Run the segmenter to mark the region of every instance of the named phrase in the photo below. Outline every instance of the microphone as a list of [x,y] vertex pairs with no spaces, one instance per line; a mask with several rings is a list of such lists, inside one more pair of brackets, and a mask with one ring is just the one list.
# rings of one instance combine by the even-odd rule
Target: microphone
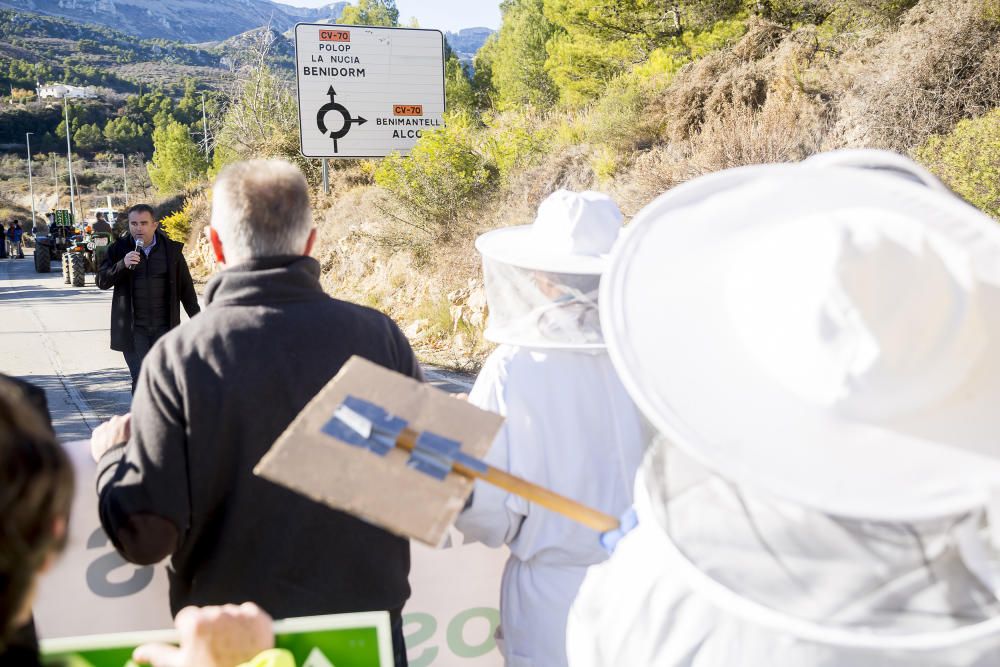
[[[144,241],[140,238],[135,241],[135,251],[141,253],[142,253],[144,246]],[[134,270],[134,269],[137,264],[129,267],[130,269]]]

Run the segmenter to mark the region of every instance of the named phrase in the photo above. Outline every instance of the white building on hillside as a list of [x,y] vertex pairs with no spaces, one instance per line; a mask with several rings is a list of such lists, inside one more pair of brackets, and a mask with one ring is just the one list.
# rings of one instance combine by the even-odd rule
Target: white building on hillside
[[77,86],[66,84],[58,83],[54,84],[37,85],[37,91],[39,99],[50,98],[61,98],[66,97],[71,98],[94,99],[98,97],[98,93],[96,88],[92,86]]

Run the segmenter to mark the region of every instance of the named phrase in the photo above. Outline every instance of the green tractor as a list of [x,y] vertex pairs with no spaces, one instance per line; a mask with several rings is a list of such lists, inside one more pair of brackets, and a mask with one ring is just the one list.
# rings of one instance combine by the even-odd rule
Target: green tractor
[[84,233],[72,236],[70,245],[62,256],[64,283],[79,287],[85,287],[86,273],[96,273],[105,257],[112,242],[113,237],[111,233],[94,232],[88,227]]
[[65,209],[58,209],[53,212],[51,219],[43,233],[35,232],[34,266],[37,273],[47,273],[51,271],[51,261],[61,259],[72,242],[71,238],[76,234],[73,217],[70,211]]

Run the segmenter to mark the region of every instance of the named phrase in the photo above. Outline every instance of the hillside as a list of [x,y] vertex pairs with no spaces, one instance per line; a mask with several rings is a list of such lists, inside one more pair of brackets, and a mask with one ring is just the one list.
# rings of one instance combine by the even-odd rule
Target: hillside
[[[994,217],[1000,217],[1000,4],[997,0],[904,0],[888,3],[854,0],[752,3],[761,10],[747,13],[744,2],[682,2],[679,26],[624,4],[615,26],[588,12],[593,0],[512,0],[506,7],[501,31],[475,59],[474,105],[450,116],[446,130],[425,134],[409,158],[334,163],[331,195],[322,195],[316,163],[298,157],[294,108],[287,120],[271,117],[268,140],[248,145],[229,159],[274,154],[300,163],[314,185],[324,286],[333,294],[383,309],[397,319],[425,360],[473,369],[492,347],[482,336],[487,314],[475,237],[487,229],[530,222],[541,199],[559,187],[600,190],[615,196],[628,220],[659,194],[699,174],[747,164],[799,160],[820,150],[865,146],[891,149],[917,158],[957,192]],[[204,273],[210,256],[197,239],[209,209],[205,195],[189,195],[186,214],[192,228],[191,261]]]
[[[491,228],[530,222],[540,201],[557,188],[597,189],[615,196],[628,220],[662,192],[700,174],[748,164],[799,160],[819,151],[845,147],[878,147],[910,155],[938,174],[951,189],[992,216],[1000,214],[1000,0],[760,0],[687,0],[673,4],[678,13],[666,17],[642,3],[622,3],[613,18],[594,11],[600,0],[508,0],[500,30],[474,56],[474,76],[451,60],[446,70],[449,115],[444,130],[425,133],[409,158],[331,161],[331,194],[322,193],[320,161],[304,159],[298,152],[298,118],[294,95],[280,68],[280,43],[272,67],[245,67],[235,72],[233,84],[211,101],[208,114],[215,153],[206,161],[199,146],[199,94],[190,86],[179,103],[149,94],[126,104],[123,112],[146,131],[166,107],[179,124],[160,165],[180,157],[180,177],[163,186],[166,166],[151,181],[174,213],[164,225],[176,238],[187,240],[192,268],[204,277],[213,267],[201,231],[208,218],[210,175],[234,160],[273,156],[298,163],[312,184],[323,285],[332,294],[382,309],[398,321],[425,360],[472,369],[492,348],[482,337],[487,313],[475,236]],[[126,141],[109,118],[94,151]],[[93,136],[97,120],[81,118],[73,138]],[[101,173],[94,153],[94,193],[115,177]],[[219,56],[253,34],[209,49]],[[57,150],[57,130],[43,136]]]
[[300,22],[315,22],[336,20],[348,2],[335,2],[318,9],[298,8],[265,0],[169,0],[0,0],[0,8],[5,8],[64,18],[83,23],[103,25],[143,39],[162,39],[190,43],[220,41],[267,24],[282,33]]
[[35,82],[64,81],[76,84],[102,86],[121,93],[134,92],[142,86],[164,85],[169,88],[182,87],[185,77],[192,77],[215,86],[220,86],[224,74],[223,53],[160,39],[146,40],[106,27],[37,14],[0,9],[0,86],[34,90]]

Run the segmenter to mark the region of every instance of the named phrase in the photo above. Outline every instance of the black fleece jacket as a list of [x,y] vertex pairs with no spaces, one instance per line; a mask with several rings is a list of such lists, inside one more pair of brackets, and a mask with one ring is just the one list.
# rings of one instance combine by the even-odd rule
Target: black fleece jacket
[[398,610],[409,596],[409,542],[253,475],[253,468],[287,426],[353,354],[419,379],[420,369],[406,339],[389,317],[371,309],[333,299],[321,291],[318,262],[305,256],[259,260],[223,271],[211,280],[204,295],[208,305],[198,317],[165,335],[152,348],[143,366],[132,408],[132,435],[128,444],[106,453],[97,471],[101,523],[121,554],[134,563],[153,563],[170,554],[170,594],[173,613],[184,606],[254,601],[276,617],[377,610]]
[[[127,268],[124,263],[124,256],[135,247],[135,243],[131,236],[124,236],[112,245],[97,272],[96,283],[101,290],[113,289],[111,316],[111,349],[119,351],[131,351],[134,345],[133,340],[134,319],[133,306],[133,280],[136,272]],[[156,236],[157,244],[162,244],[168,267],[166,303],[169,314],[169,325],[172,329],[180,324],[180,307],[181,303],[190,318],[199,313],[200,308],[189,270],[182,252],[183,244],[172,240],[158,230]]]

